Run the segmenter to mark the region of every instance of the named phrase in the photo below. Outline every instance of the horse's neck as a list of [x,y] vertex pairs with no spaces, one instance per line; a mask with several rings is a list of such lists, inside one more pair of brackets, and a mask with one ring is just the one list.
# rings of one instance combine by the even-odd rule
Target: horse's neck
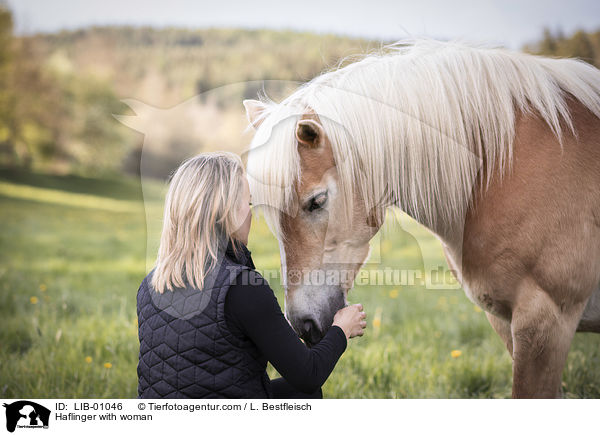
[[[385,189],[385,194],[382,203],[383,207],[397,207],[413,219],[430,230],[439,239],[443,246],[446,257],[453,262],[452,268],[459,269],[461,265],[463,236],[464,232],[464,224],[466,216],[466,207],[464,212],[456,215],[454,219],[450,222],[445,222],[436,216],[427,221],[421,217],[426,215],[423,210],[418,209],[420,204],[415,202],[410,202],[398,197],[388,184]],[[433,208],[438,210],[441,209],[441,203],[438,207]]]
[[405,150],[396,154],[407,159],[407,163],[397,165],[398,169],[388,170],[387,162],[382,163],[385,173],[391,175],[384,189],[387,205],[397,206],[408,215],[438,236],[453,251],[459,252],[462,241],[465,219],[470,206],[472,193],[477,191],[481,183],[479,176],[484,170],[483,161],[465,146],[460,146],[451,141],[443,145],[438,145],[441,149],[419,157],[431,159],[427,165],[411,163],[410,146],[400,144],[396,141],[387,146],[408,146]]
[[[447,248],[453,252],[462,253],[461,249],[466,211],[456,214],[453,219],[448,222],[444,220],[439,216],[429,214],[430,210],[424,210],[419,208],[420,204],[417,202],[403,200],[394,195],[388,196],[387,206],[394,206],[399,208],[410,217],[428,229],[438,237]],[[440,210],[443,204],[439,204],[439,208],[434,205],[434,210]]]

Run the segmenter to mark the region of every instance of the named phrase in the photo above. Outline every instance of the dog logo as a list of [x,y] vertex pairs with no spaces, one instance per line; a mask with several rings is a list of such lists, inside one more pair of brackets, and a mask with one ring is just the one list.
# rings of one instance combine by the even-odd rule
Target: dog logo
[[2,404],[6,409],[6,427],[9,432],[14,432],[17,427],[22,428],[48,428],[50,415],[51,411],[43,406],[31,401],[22,400],[7,404]]

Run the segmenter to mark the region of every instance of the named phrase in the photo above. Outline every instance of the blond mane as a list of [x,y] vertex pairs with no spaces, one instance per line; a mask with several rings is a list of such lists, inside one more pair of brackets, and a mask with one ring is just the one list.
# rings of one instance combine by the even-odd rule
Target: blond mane
[[[280,212],[294,213],[294,185],[301,175],[294,129],[299,117],[309,109],[316,112],[332,145],[345,206],[352,207],[352,189],[357,187],[370,208],[376,207],[380,199],[391,192],[399,207],[420,222],[432,229],[440,228],[463,216],[469,204],[472,186],[478,175],[489,182],[494,176],[502,177],[511,167],[515,121],[518,111],[537,112],[560,140],[562,136],[561,123],[575,134],[565,98],[569,93],[600,118],[600,71],[582,61],[571,59],[552,59],[496,48],[430,40],[399,41],[365,56],[355,63],[328,71],[301,86],[280,104],[263,97],[267,109],[261,114],[262,122],[251,143],[247,166],[254,203],[263,205],[265,217],[272,231],[281,239]],[[486,173],[478,171],[485,162]]]

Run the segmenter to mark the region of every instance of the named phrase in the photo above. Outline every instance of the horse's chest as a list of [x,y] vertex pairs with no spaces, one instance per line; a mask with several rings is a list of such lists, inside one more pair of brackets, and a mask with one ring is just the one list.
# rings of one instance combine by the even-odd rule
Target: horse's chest
[[514,295],[511,289],[505,285],[512,280],[512,277],[506,276],[506,269],[490,267],[486,268],[482,268],[477,264],[467,262],[468,256],[464,256],[461,262],[457,261],[453,256],[446,252],[446,256],[450,266],[455,272],[456,277],[460,282],[467,297],[475,304],[484,310],[503,318],[510,319],[512,310]]

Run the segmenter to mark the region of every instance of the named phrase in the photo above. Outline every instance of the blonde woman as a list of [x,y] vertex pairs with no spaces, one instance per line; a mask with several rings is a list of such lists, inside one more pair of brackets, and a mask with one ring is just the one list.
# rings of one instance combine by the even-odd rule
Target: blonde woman
[[[247,243],[251,223],[250,196],[248,182],[239,156],[225,152],[201,154],[184,162],[173,174],[165,201],[164,221],[156,265],[139,286],[137,301],[140,346],[138,372],[138,398],[322,398],[321,388],[345,349],[349,338],[362,335],[366,326],[365,315],[360,304],[348,306],[338,311],[331,326],[321,341],[310,349],[303,344],[285,318],[274,294],[266,281],[255,269]],[[269,360],[283,377],[271,381],[265,371]]]

